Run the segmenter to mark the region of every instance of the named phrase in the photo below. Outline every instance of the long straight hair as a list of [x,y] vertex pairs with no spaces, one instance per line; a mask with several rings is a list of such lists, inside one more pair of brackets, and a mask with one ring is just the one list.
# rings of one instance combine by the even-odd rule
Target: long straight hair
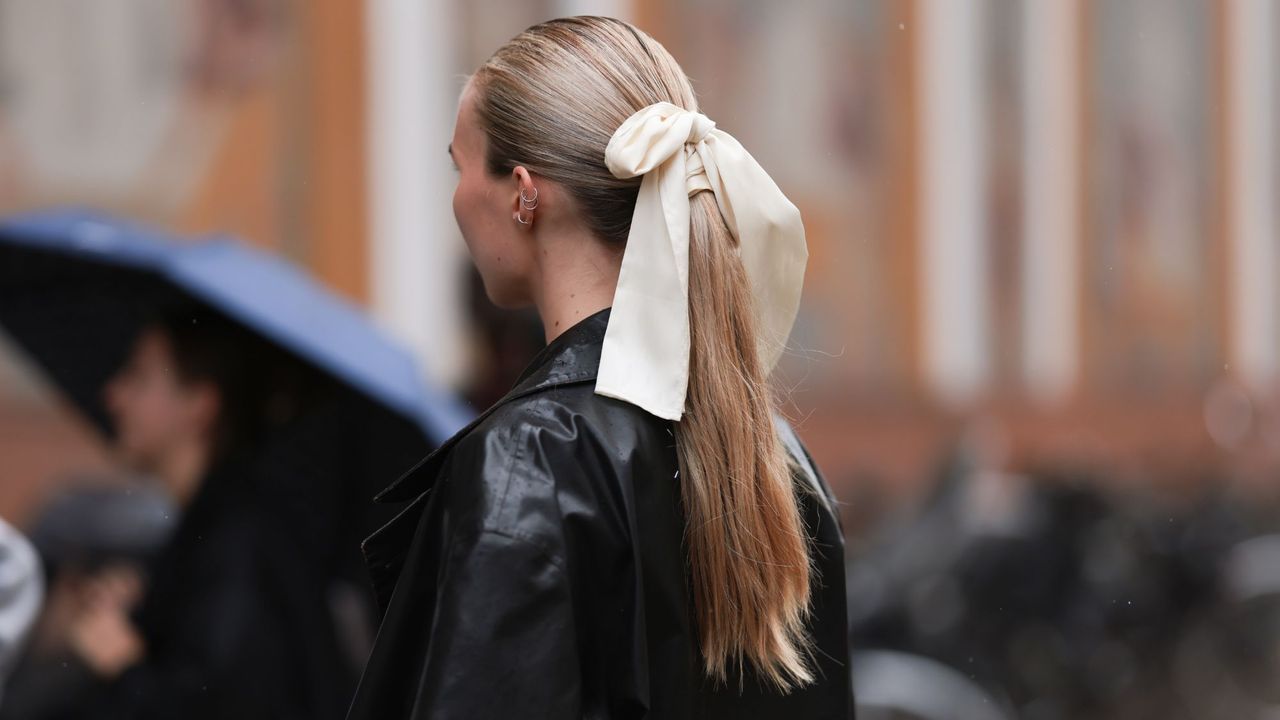
[[[691,366],[685,416],[675,426],[694,606],[705,673],[723,683],[735,672],[741,680],[746,663],[781,692],[811,682],[810,641],[805,632],[811,571],[808,542],[794,489],[791,462],[773,424],[774,402],[759,358],[750,287],[733,238],[710,191],[691,197],[689,280]],[[619,125],[637,111],[661,100],[697,112],[697,100],[687,76],[662,45],[635,27],[609,17],[574,17],[535,25],[505,44],[472,76],[479,118],[488,140],[486,167],[494,175],[507,175],[518,165],[561,185],[572,197],[590,229],[602,241],[620,249],[626,244],[641,178],[615,179],[603,162],[606,146]]]

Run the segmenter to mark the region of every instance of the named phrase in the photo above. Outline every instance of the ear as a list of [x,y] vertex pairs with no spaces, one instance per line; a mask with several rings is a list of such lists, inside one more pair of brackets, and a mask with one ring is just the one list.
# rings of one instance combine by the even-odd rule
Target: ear
[[538,204],[539,191],[533,180],[532,176],[524,166],[516,166],[512,171],[512,177],[514,188],[511,205],[511,210],[514,218],[521,218],[531,227]]

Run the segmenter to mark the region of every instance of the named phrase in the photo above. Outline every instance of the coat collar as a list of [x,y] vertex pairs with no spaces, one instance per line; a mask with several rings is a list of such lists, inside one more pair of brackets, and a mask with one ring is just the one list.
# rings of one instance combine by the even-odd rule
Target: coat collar
[[443,461],[453,446],[500,407],[514,400],[550,388],[570,384],[595,381],[598,371],[602,345],[611,309],[606,308],[589,316],[563,332],[537,354],[520,375],[515,385],[508,393],[374,497],[375,502],[386,503],[401,502],[414,498],[429,487]]

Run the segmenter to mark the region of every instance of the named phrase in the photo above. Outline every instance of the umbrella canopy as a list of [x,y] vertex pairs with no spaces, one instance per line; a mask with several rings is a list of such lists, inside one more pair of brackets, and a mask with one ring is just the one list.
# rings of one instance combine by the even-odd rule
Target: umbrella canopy
[[283,260],[225,237],[180,242],[149,229],[92,212],[67,210],[24,215],[0,220],[0,327],[22,347],[86,416],[108,434],[111,430],[102,399],[102,387],[127,356],[138,331],[166,304],[195,301],[221,314],[351,390],[370,405],[375,414],[389,415],[416,428],[429,446],[437,445],[467,422],[470,411],[448,393],[426,383],[411,355],[375,328],[362,313]]

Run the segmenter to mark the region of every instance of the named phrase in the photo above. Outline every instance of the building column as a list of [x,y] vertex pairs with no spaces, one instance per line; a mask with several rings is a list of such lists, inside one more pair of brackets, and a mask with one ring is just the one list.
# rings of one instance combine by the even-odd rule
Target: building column
[[990,359],[985,156],[980,14],[969,4],[950,0],[919,0],[918,84],[921,139],[921,263],[923,372],[926,382],[944,403],[959,407],[973,400],[986,388],[990,371]]
[[407,344],[422,362],[430,379],[454,387],[464,379],[466,366],[465,289],[465,249],[456,228],[451,205],[454,180],[447,155],[460,88],[454,71],[457,25],[450,0],[367,0],[365,6],[368,40],[368,182],[371,267],[370,294],[372,309],[381,325]]
[[1230,226],[1228,272],[1230,357],[1237,376],[1252,390],[1263,392],[1275,391],[1280,367],[1280,325],[1277,318],[1280,301],[1280,251],[1275,204],[1279,187],[1276,176],[1275,64],[1280,59],[1275,50],[1277,16],[1274,0],[1237,0],[1225,5],[1228,82],[1228,186],[1233,189],[1227,200]]
[[1022,233],[1024,246],[1021,297],[1024,304],[1021,359],[1024,384],[1032,398],[1043,402],[1061,401],[1077,385],[1080,357],[1079,319],[1080,175],[1080,14],[1076,0],[1040,0],[1024,5],[1023,44],[1026,65],[1023,76],[1024,116],[1024,213]]

